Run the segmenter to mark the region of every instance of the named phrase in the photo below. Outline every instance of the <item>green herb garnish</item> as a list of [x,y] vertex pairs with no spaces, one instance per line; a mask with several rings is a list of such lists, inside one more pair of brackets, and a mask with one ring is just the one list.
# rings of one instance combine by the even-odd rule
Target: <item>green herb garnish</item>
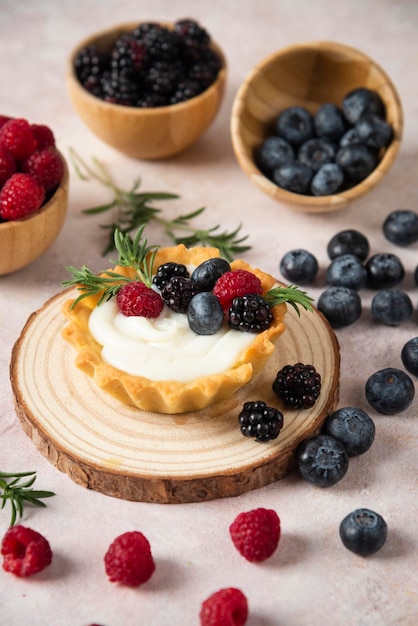
[[269,305],[274,306],[283,303],[288,303],[294,308],[300,317],[300,311],[298,305],[302,306],[305,310],[312,311],[313,309],[312,305],[313,299],[304,291],[293,285],[288,285],[287,287],[279,286],[273,288],[268,291],[264,298]]
[[70,266],[66,268],[73,277],[69,280],[61,282],[63,287],[75,286],[83,293],[76,298],[72,304],[71,309],[81,300],[86,297],[100,294],[98,305],[114,297],[123,285],[135,280],[140,281],[150,287],[152,282],[152,271],[155,255],[159,246],[147,246],[147,239],[142,239],[145,223],[138,230],[133,240],[126,234],[121,233],[117,228],[114,233],[114,246],[119,254],[118,259],[112,263],[120,266],[129,267],[135,270],[135,277],[131,278],[117,272],[107,270],[101,275],[96,275],[84,265],[79,269]]
[[103,165],[98,159],[93,158],[93,167],[89,166],[74,150],[70,148],[70,155],[77,175],[83,180],[95,180],[111,190],[114,198],[108,203],[84,210],[83,213],[90,215],[113,211],[113,219],[111,223],[100,226],[110,231],[107,245],[103,252],[104,256],[115,249],[115,231],[119,231],[124,235],[130,234],[138,228],[152,221],[161,225],[170,239],[175,245],[182,244],[188,247],[196,245],[209,246],[218,248],[221,254],[226,260],[231,261],[235,255],[250,250],[251,246],[242,244],[249,236],[240,236],[241,225],[231,232],[221,230],[219,224],[209,229],[199,229],[192,226],[191,221],[206,211],[204,206],[190,213],[169,220],[162,217],[162,209],[155,207],[154,202],[180,198],[177,194],[162,192],[138,192],[141,182],[139,178],[135,180],[131,189],[127,191],[120,188],[116,185]]
[[[31,489],[36,479],[36,472],[32,472],[12,473],[0,472],[0,489],[1,511],[9,501],[12,509],[11,515],[10,526],[14,525],[18,517],[22,517],[25,504],[30,504],[39,507],[46,507],[46,504],[41,500],[55,495],[55,493],[48,491]],[[20,482],[22,478],[27,478],[28,480]]]

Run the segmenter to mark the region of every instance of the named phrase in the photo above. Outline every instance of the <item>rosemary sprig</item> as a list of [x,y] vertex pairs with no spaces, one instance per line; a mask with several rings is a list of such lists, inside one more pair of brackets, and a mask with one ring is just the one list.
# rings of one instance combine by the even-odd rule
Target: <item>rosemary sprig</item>
[[71,308],[84,298],[93,295],[101,294],[97,305],[114,297],[123,285],[134,280],[138,280],[150,287],[152,282],[152,269],[158,246],[147,246],[147,240],[142,238],[145,225],[141,225],[132,241],[128,234],[123,235],[117,228],[114,234],[114,246],[119,254],[118,259],[110,262],[117,265],[131,268],[135,270],[135,277],[131,278],[111,270],[104,271],[101,275],[96,275],[84,264],[80,270],[70,265],[66,268],[70,273],[72,278],[61,283],[65,287],[76,286],[78,290],[82,292],[73,302]]
[[[55,495],[55,493],[48,491],[31,489],[36,479],[36,472],[32,471],[30,472],[12,473],[0,472],[0,490],[1,510],[5,508],[6,503],[10,501],[11,509],[11,515],[10,526],[14,525],[18,517],[22,517],[24,507],[26,503],[39,507],[46,507],[46,504],[41,500]],[[28,480],[20,482],[22,478],[27,478]]]
[[103,164],[98,159],[92,158],[93,166],[89,166],[74,150],[70,148],[70,156],[77,175],[83,180],[95,180],[111,190],[113,198],[110,202],[84,210],[83,213],[89,215],[112,211],[112,221],[100,227],[109,231],[108,241],[102,255],[106,255],[115,248],[115,231],[119,230],[123,235],[129,234],[141,226],[153,221],[159,224],[163,227],[166,234],[176,245],[182,243],[188,247],[197,245],[217,247],[224,258],[231,261],[235,255],[249,250],[251,246],[243,244],[249,236],[240,236],[241,225],[232,231],[220,231],[220,224],[208,229],[194,228],[191,223],[193,219],[199,216],[205,211],[205,206],[187,214],[181,215],[171,220],[162,217],[162,210],[154,205],[155,201],[162,201],[180,198],[177,194],[165,192],[139,192],[141,178],[136,179],[128,191],[122,189],[115,184]]
[[312,305],[313,299],[304,291],[293,285],[289,285],[286,287],[280,286],[274,287],[267,292],[265,299],[270,306],[274,306],[283,303],[288,303],[294,308],[300,317],[300,311],[298,305],[302,306],[305,310],[312,311],[313,309]]

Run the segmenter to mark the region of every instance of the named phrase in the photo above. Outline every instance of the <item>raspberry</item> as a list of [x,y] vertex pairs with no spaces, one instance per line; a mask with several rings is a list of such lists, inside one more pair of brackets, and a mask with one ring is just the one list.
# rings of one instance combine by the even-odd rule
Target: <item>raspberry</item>
[[321,388],[321,377],[313,365],[305,365],[301,362],[294,365],[285,365],[282,369],[278,371],[272,387],[273,391],[277,396],[285,405],[293,408],[302,409],[309,408],[313,406],[319,396]]
[[225,272],[217,281],[214,287],[213,292],[218,298],[224,311],[227,311],[231,305],[234,298],[250,294],[262,294],[262,287],[261,282],[255,274],[246,270],[238,269]]
[[41,186],[32,176],[22,173],[14,173],[6,182],[0,192],[0,217],[6,220],[12,220],[22,218],[32,213],[41,207],[44,200],[45,194],[44,190]]
[[279,542],[281,531],[280,520],[276,512],[273,510],[262,508],[258,508],[247,512],[243,512],[238,515],[230,527],[230,532],[231,538],[238,552],[247,560],[251,562],[261,562],[271,557],[276,550]]
[[48,148],[43,150],[35,152],[22,163],[21,171],[34,177],[43,188],[47,191],[54,189],[60,183],[64,173],[64,165],[59,153],[54,149]]
[[118,536],[111,544],[106,553],[104,558],[105,566],[105,570],[111,582],[118,582],[125,585],[134,587],[139,586],[149,580],[155,570],[155,566],[151,551],[150,545],[146,537],[141,532],[135,531],[131,531]]
[[31,124],[32,133],[35,139],[38,151],[43,150],[50,147],[55,147],[55,139],[54,135],[52,131],[48,126],[39,124]]
[[200,614],[200,626],[242,626],[246,623],[248,615],[248,605],[246,597],[238,588],[223,588],[214,593],[205,600],[202,604]]
[[139,316],[149,318],[155,318],[159,316],[163,307],[163,302],[161,296],[152,289],[140,281],[128,283],[122,286],[118,292],[116,297],[118,307],[121,313],[126,316]]
[[16,169],[16,164],[14,159],[12,155],[8,149],[4,146],[0,144],[0,189],[6,181],[15,173]]
[[39,533],[29,528],[19,525],[10,527],[3,538],[1,546],[1,553],[3,556],[3,569],[19,577],[27,577],[41,571],[48,566],[49,566],[52,560],[52,552],[48,541]]
[[0,128],[4,126],[5,123],[12,119],[11,117],[4,115],[0,115]]
[[0,129],[0,144],[3,144],[12,154],[16,161],[22,161],[35,151],[36,147],[36,142],[29,123],[26,119],[20,118],[13,118],[6,122]]

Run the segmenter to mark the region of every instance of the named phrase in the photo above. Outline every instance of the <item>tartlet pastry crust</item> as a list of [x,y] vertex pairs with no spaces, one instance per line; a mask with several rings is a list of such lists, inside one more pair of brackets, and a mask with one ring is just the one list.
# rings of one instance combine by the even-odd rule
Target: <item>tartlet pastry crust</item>
[[[243,350],[233,367],[221,373],[197,378],[187,383],[176,381],[155,381],[139,376],[128,374],[104,362],[101,356],[102,346],[94,339],[89,330],[89,318],[92,311],[97,305],[100,296],[88,296],[71,308],[75,298],[69,299],[63,304],[63,312],[68,321],[62,332],[62,337],[74,347],[77,352],[75,363],[78,368],[93,379],[100,388],[125,404],[136,407],[143,410],[167,414],[175,414],[200,410],[229,397],[260,373],[275,348],[275,342],[285,329],[283,321],[287,309],[284,303],[272,308],[274,321],[267,330],[254,335],[254,339],[247,348]],[[170,262],[197,265],[210,258],[220,256],[219,249],[207,247],[187,248],[181,245],[159,249],[156,253],[153,270],[163,263]],[[242,260],[236,260],[231,263],[231,269],[245,269],[257,275],[263,285],[263,294],[278,283],[271,275],[253,268]],[[117,266],[114,270],[121,274],[132,275],[133,269]]]

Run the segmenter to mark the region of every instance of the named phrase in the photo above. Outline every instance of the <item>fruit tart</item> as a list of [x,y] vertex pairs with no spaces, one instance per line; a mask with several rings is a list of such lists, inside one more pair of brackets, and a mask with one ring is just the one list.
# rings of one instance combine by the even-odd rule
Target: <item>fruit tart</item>
[[77,351],[75,362],[78,368],[93,378],[98,387],[125,403],[143,410],[167,414],[174,414],[200,410],[231,396],[260,372],[275,349],[275,343],[285,329],[286,301],[298,311],[298,305],[311,309],[310,297],[294,286],[280,287],[272,276],[238,259],[230,263],[221,257],[218,249],[207,247],[187,248],[183,245],[168,247],[148,246],[141,227],[133,240],[116,230],[115,243],[119,255],[114,268],[95,276],[85,265],[79,270],[69,267],[72,278],[62,284],[67,287],[76,287],[81,294],[64,302],[63,312],[68,322],[61,334]]

